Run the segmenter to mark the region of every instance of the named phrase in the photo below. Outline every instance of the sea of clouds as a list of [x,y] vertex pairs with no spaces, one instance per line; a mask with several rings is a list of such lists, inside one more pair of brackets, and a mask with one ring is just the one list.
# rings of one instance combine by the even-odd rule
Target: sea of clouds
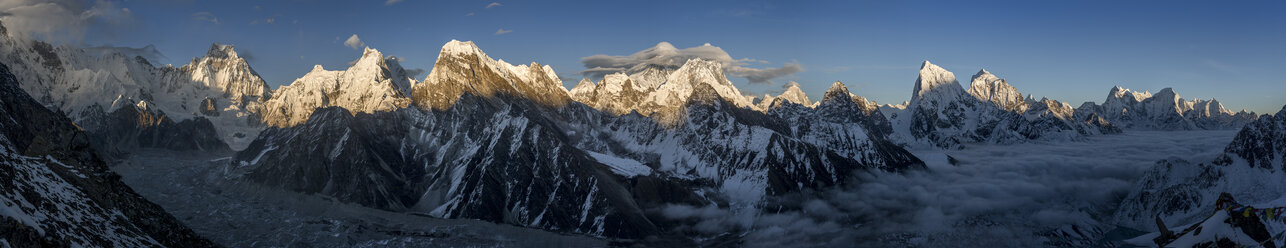
[[1112,214],[1138,178],[1158,160],[1173,157],[1194,161],[1207,161],[1217,156],[1236,134],[1235,130],[1224,131],[1131,131],[1123,134],[1098,136],[1077,142],[1042,142],[1012,145],[972,145],[960,150],[922,150],[913,152],[927,162],[928,170],[902,173],[868,172],[856,177],[855,182],[832,190],[777,197],[770,200],[785,206],[779,209],[729,209],[710,206],[701,207],[672,205],[660,210],[665,217],[685,223],[679,230],[713,236],[740,232],[745,246],[779,246],[783,245],[850,246],[902,244],[921,246],[979,247],[983,246],[1022,247],[1045,246],[1058,240],[1058,232],[1080,234],[1074,238],[1097,239],[1116,226],[1110,222]]

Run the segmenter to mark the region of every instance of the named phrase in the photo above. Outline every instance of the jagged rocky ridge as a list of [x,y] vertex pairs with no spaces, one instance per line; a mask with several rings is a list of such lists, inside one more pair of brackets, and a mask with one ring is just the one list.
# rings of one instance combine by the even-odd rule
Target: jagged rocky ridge
[[1096,115],[1122,128],[1129,129],[1152,130],[1195,130],[1238,129],[1255,120],[1257,116],[1244,110],[1235,113],[1225,108],[1216,99],[1206,100],[1199,99],[1191,100],[1182,99],[1172,88],[1165,88],[1154,94],[1147,92],[1135,92],[1118,86],[1111,89],[1103,104],[1099,105],[1092,102],[1086,102],[1076,109],[1077,117],[1084,118],[1089,115]]
[[949,148],[968,143],[1016,143],[1031,140],[1075,140],[1090,135],[1116,133],[1121,132],[1109,122],[1089,116],[1079,119],[1074,116],[1073,109],[1067,104],[1047,99],[1038,101],[1021,99],[1021,94],[1005,81],[984,70],[973,76],[972,83],[968,92],[959,84],[954,74],[925,60],[922,65],[911,99],[904,107],[898,108],[890,106],[884,107],[893,124],[895,140],[913,147],[924,146]]
[[265,124],[281,127],[298,125],[306,121],[315,109],[324,107],[337,106],[355,113],[370,113],[393,110],[406,107],[411,103],[410,95],[411,85],[416,83],[400,65],[394,57],[386,57],[376,49],[365,48],[362,57],[355,61],[352,66],[343,71],[329,71],[316,64],[312,71],[288,85],[282,87],[275,92],[273,97],[262,104],[261,115]]
[[[727,83],[710,77],[723,75],[717,64],[692,60],[663,83],[692,87],[677,105],[669,107],[669,122],[634,114],[616,115],[571,100],[578,90],[565,91],[547,66],[514,66],[489,58],[470,42],[453,41],[445,45],[436,66],[424,82],[412,86],[414,107],[352,116],[336,108],[320,109],[301,125],[266,130],[228,166],[235,175],[261,184],[332,196],[340,200],[391,210],[419,212],[447,218],[474,218],[540,228],[612,237],[643,237],[663,233],[667,223],[651,209],[670,204],[730,206],[745,211],[770,208],[762,203],[765,197],[808,189],[818,189],[846,182],[855,170],[878,169],[895,171],[924,166],[916,157],[883,138],[888,134],[887,120],[870,104],[861,104],[845,89],[814,110],[794,114],[794,120],[745,108],[739,94],[732,100],[713,84]],[[834,138],[830,132],[845,134]]]
[[144,199],[119,180],[119,176],[112,172],[92,148],[85,133],[81,131],[65,116],[47,109],[22,90],[8,66],[0,63],[0,128],[0,185],[0,238],[7,246],[22,247],[106,247],[110,246],[125,247],[161,246],[180,247],[216,247],[213,243],[198,236],[158,206]]
[[[711,87],[720,96],[739,108],[756,108],[749,98],[744,96],[725,76],[723,66],[717,62],[703,59],[692,59],[686,61],[676,68],[654,65],[630,69],[635,74],[616,73],[607,75],[597,84],[586,81],[571,90],[571,96],[575,100],[604,111],[619,115],[635,112],[655,119],[668,125],[674,125],[681,121],[680,108],[696,88],[705,85]],[[667,49],[668,44],[660,44],[656,49]]]

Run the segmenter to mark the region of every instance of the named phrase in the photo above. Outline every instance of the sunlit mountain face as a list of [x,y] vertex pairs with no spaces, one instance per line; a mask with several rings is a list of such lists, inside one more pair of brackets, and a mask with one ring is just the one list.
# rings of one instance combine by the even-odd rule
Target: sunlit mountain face
[[1286,5],[1279,3],[1097,3],[649,2],[641,3],[531,2],[180,2],[50,1],[0,1],[0,216],[0,247],[926,247],[1275,247],[1286,243],[1286,93],[1286,83],[1273,73],[1286,53]]

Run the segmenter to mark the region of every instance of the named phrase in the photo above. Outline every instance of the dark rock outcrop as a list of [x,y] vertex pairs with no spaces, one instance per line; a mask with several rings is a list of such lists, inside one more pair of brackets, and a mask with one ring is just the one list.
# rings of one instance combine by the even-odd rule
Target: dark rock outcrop
[[119,180],[93,148],[87,135],[63,115],[50,111],[38,103],[20,88],[7,66],[0,64],[0,122],[0,175],[0,201],[14,204],[0,221],[0,237],[16,247],[43,246],[139,246],[214,247],[213,243],[200,237],[158,206],[144,199]]

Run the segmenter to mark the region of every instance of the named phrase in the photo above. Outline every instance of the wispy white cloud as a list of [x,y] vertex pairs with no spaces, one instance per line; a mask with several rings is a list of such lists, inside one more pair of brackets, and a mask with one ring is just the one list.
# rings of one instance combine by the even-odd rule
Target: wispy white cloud
[[367,45],[355,34],[354,34],[344,41],[344,45],[354,49],[361,49]]
[[191,15],[193,20],[204,21],[210,22],[216,24],[220,24],[219,20],[216,16],[209,12],[201,11],[202,12],[197,12]]
[[466,16],[474,16],[475,14],[474,12],[470,12],[466,14],[464,15]]
[[28,35],[35,35],[47,40],[78,40],[83,39],[85,34],[91,31],[108,35],[114,35],[114,31],[134,23],[133,13],[127,8],[122,8],[115,6],[114,2],[106,1],[54,0],[2,0],[0,4],[0,20],[10,32],[16,32]]
[[[136,56],[145,58],[151,63],[165,63],[169,62],[169,59],[152,45],[148,45],[141,48],[113,46],[103,46],[85,47],[83,48],[87,53],[100,56],[106,56],[114,53],[123,55],[129,57],[134,57]],[[244,52],[239,51],[242,55]],[[246,57],[243,54],[242,57]]]
[[503,29],[499,29],[493,34],[497,35],[501,35],[513,32],[513,30],[508,30],[501,28]]
[[1215,60],[1205,60],[1204,63],[1207,66],[1222,72],[1233,74],[1238,74],[1245,73],[1248,69],[1248,67],[1231,64]]
[[501,3],[497,2],[493,2],[489,4],[484,8],[491,8],[495,7],[504,6]]
[[383,3],[387,6],[395,4],[402,2],[402,0],[388,0]]

